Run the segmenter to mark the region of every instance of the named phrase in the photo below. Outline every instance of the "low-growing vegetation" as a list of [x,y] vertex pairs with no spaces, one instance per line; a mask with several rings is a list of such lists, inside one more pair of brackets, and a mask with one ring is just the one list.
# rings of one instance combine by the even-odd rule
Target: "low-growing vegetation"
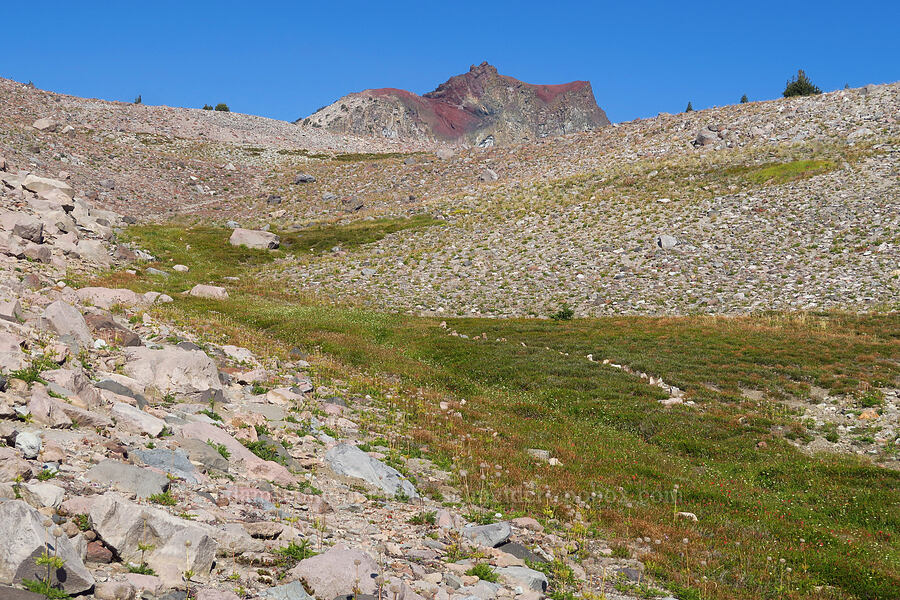
[[[796,417],[781,401],[807,398],[812,385],[843,395],[890,384],[900,378],[900,314],[775,313],[740,317],[625,317],[550,321],[546,319],[443,319],[420,318],[331,305],[270,290],[245,273],[240,283],[231,283],[229,302],[184,298],[160,314],[219,340],[285,354],[294,347],[324,358],[322,375],[352,373],[373,392],[379,387],[391,392],[390,402],[376,393],[374,400],[404,414],[405,435],[434,454],[455,457],[451,467],[468,500],[488,509],[540,516],[547,527],[566,531],[566,525],[580,519],[593,537],[629,540],[642,537],[660,540],[637,554],[651,575],[670,589],[704,598],[817,597],[885,598],[900,588],[898,494],[900,475],[856,456],[818,455],[802,451],[803,435],[796,436]],[[599,362],[604,358],[659,377],[680,388],[694,405],[666,408],[657,401],[668,397],[659,387]],[[220,274],[234,268],[220,257],[231,252],[207,240],[192,245],[192,260]],[[141,243],[159,257],[184,246],[172,228],[162,237],[144,228]],[[143,289],[147,280],[116,273],[103,281]],[[540,464],[524,451],[529,448],[546,448],[561,465]],[[443,400],[464,415],[450,419],[436,407]],[[274,448],[259,446],[257,455],[274,461]],[[747,389],[761,391],[763,400],[751,400],[742,393]],[[696,514],[698,522],[676,516],[678,510]],[[187,287],[195,276],[193,267],[179,285]],[[251,252],[241,258],[257,261]]]

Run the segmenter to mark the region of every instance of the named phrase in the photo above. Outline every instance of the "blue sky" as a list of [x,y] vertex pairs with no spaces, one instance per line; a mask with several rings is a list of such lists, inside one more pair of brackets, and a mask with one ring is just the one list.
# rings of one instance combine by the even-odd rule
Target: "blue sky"
[[753,100],[777,98],[787,81],[800,67],[824,90],[900,80],[900,0],[842,2],[794,0],[611,2],[529,1],[374,2],[200,1],[98,2],[13,2],[3,6],[3,32],[0,36],[0,77],[33,82],[41,88],[81,96],[130,101],[140,93],[145,103],[196,107],[225,101],[233,110],[290,120],[303,116],[349,92],[374,87],[398,87],[424,94],[449,77],[487,59],[503,73],[534,83],[559,83],[577,79],[591,80],[597,100],[614,122],[683,110],[689,99],[695,108],[734,103],[745,93]]

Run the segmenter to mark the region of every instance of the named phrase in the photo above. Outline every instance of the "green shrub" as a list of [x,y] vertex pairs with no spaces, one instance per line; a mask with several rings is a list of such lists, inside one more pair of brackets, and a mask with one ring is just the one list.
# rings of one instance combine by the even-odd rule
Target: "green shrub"
[[551,319],[558,321],[566,321],[571,320],[574,316],[574,310],[566,304],[563,304],[558,312],[553,315],[551,315]]
[[213,106],[208,104],[203,104],[205,105],[201,108],[204,110],[212,110],[214,109]]
[[424,511],[416,515],[415,515],[408,520],[408,523],[416,525],[425,525],[423,524],[434,525],[436,522],[436,511]]
[[685,110],[685,112],[691,112],[694,110],[692,106],[692,103],[689,101]]
[[741,104],[750,102],[749,101],[748,98],[746,94],[745,94],[741,96],[740,102]]
[[148,500],[153,503],[168,506],[172,506],[176,504],[176,499],[172,494],[170,490],[166,490],[165,492],[149,496]]
[[225,112],[230,112],[230,110],[226,103],[220,103],[215,106],[214,110],[216,111]]
[[478,563],[465,572],[466,575],[475,576],[482,580],[494,583],[498,581],[499,577],[489,565],[485,563]]
[[299,544],[292,542],[287,546],[273,550],[273,552],[278,555],[287,558],[292,559],[298,562],[316,555],[317,553],[310,548],[308,540],[304,539]]
[[207,440],[207,444],[212,447],[216,449],[223,458],[227,459],[230,457],[230,453],[225,445],[216,443],[211,440]]
[[804,71],[799,69],[797,76],[787,82],[786,87],[783,93],[783,97],[806,96],[821,94],[823,90],[811,83]]

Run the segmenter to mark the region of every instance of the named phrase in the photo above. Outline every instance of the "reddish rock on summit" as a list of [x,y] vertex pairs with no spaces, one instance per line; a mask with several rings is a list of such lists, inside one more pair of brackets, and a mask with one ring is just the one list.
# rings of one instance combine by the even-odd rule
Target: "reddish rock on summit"
[[348,95],[308,117],[303,123],[337,132],[392,138],[467,143],[485,146],[528,141],[550,136],[595,129],[610,124],[605,114],[597,104],[589,81],[578,81],[555,85],[528,84],[498,73],[496,68],[483,62],[463,74],[452,77],[433,91],[421,96],[407,91],[391,88],[374,89]]

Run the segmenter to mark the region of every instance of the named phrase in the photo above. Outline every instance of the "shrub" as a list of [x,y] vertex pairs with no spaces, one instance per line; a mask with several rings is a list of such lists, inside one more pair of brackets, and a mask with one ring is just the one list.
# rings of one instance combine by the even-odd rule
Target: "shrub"
[[216,111],[225,112],[230,112],[230,110],[226,103],[220,103],[215,106],[214,110]]
[[408,523],[416,525],[426,525],[424,524],[433,525],[436,523],[436,511],[424,511],[416,515],[415,515],[408,520]]
[[139,94],[134,100],[134,104],[142,104],[142,96]]
[[499,578],[496,572],[486,563],[478,563],[464,573],[467,575],[475,576],[482,580],[493,583],[497,582]]
[[148,500],[153,503],[168,506],[173,506],[176,504],[176,500],[169,489],[164,492],[158,494],[154,494],[148,497]]
[[694,110],[692,106],[692,103],[689,101],[685,110],[685,112],[691,112]]
[[203,104],[205,105],[201,108],[204,110],[214,110],[213,106],[208,104]]
[[783,97],[806,96],[821,94],[823,90],[811,83],[804,71],[799,69],[797,76],[787,82],[786,87],[783,93]]
[[220,455],[227,460],[230,456],[230,453],[225,445],[216,443],[211,440],[207,440],[207,444],[217,450]]
[[292,542],[287,546],[272,551],[276,554],[286,558],[292,559],[298,562],[316,555],[317,553],[310,548],[308,540],[304,539],[299,544]]
[[551,316],[551,319],[558,321],[566,321],[571,320],[574,316],[574,310],[566,304],[563,304],[558,312]]
[[750,102],[749,101],[748,98],[746,94],[745,94],[741,96],[740,102],[741,104]]

